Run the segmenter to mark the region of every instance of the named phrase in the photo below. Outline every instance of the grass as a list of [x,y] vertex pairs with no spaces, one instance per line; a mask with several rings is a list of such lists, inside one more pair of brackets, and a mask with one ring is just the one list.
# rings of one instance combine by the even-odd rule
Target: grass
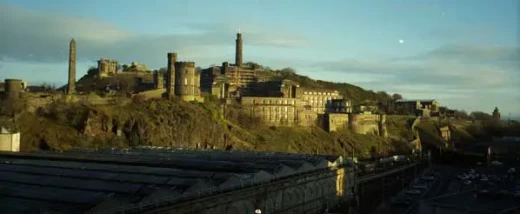
[[[76,148],[91,148],[128,147],[142,145],[173,147],[185,147],[189,148],[202,147],[230,148],[242,150],[296,152],[301,153],[343,154],[342,143],[347,144],[344,151],[351,154],[353,145],[356,155],[361,156],[369,156],[374,149],[387,153],[404,147],[395,146],[396,139],[386,139],[380,136],[356,134],[346,130],[336,133],[329,133],[318,127],[307,128],[301,127],[270,127],[264,124],[256,118],[252,118],[246,115],[239,106],[227,106],[226,117],[222,115],[219,101],[213,100],[203,103],[190,103],[177,100],[149,99],[151,100],[136,100],[130,104],[100,105],[95,106],[75,104],[68,104],[59,100],[52,103],[42,110],[36,113],[26,113],[21,116],[18,122],[22,136],[22,151],[31,151],[40,149],[65,150]],[[406,119],[400,118],[395,120],[391,119],[390,132],[394,130],[404,130],[406,126]],[[118,129],[122,132],[121,136],[116,135]]]

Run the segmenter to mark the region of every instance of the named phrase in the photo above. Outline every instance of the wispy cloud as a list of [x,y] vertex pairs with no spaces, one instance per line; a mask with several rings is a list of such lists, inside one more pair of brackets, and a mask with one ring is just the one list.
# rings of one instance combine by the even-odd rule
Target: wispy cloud
[[[487,45],[453,45],[441,47],[435,50],[409,58],[395,59],[368,59],[364,60],[356,59],[349,59],[316,63],[311,69],[328,71],[333,79],[346,79],[350,83],[357,84],[364,87],[400,93],[410,98],[434,98],[448,101],[456,106],[465,106],[464,101],[473,103],[497,97],[503,96],[505,100],[510,100],[508,108],[513,109],[520,109],[520,72],[517,59],[520,59],[518,47],[506,47]],[[489,108],[497,103],[482,102],[483,108]]]
[[[210,58],[216,58],[210,53],[218,53],[217,48],[222,51],[222,46],[233,46],[238,24],[234,23],[215,22],[211,23],[191,23],[177,25],[182,31],[172,33],[165,35],[159,35],[152,33],[133,32],[126,29],[122,29],[102,21],[76,18],[35,11],[8,5],[0,5],[0,33],[3,37],[0,41],[0,57],[29,62],[62,62],[67,59],[68,43],[71,38],[75,38],[77,42],[79,60],[92,61],[102,57],[116,58],[122,62],[127,62],[135,60],[148,64],[152,67],[160,67],[165,61],[166,52],[175,51],[182,57],[188,56],[200,59],[204,56]],[[245,33],[248,45],[280,47],[292,47],[303,46],[307,44],[302,37],[282,30],[271,30],[254,23],[240,26]],[[210,62],[201,62],[205,65]]]

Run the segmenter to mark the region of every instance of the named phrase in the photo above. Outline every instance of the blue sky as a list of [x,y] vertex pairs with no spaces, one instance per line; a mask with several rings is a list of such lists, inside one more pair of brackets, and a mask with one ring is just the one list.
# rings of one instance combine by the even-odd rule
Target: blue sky
[[68,41],[74,36],[78,46],[78,72],[80,76],[101,57],[118,59],[121,63],[140,62],[152,68],[166,67],[166,52],[177,51],[182,60],[194,61],[201,67],[233,60],[235,32],[240,27],[244,40],[244,57],[246,61],[253,61],[275,68],[293,67],[301,74],[317,79],[355,84],[366,89],[402,94],[405,98],[434,98],[452,108],[490,112],[497,105],[503,114],[520,115],[520,88],[518,0],[459,0],[455,1],[413,0],[333,0],[321,1],[299,0],[249,0],[131,1],[113,0],[107,1],[41,0],[0,0],[0,71],[0,78],[22,78],[36,84],[47,82],[62,84],[66,82]]

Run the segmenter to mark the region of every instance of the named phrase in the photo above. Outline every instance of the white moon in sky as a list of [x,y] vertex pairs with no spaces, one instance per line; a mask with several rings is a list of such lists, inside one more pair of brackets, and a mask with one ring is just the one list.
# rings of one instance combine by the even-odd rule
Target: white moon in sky
[[404,43],[404,40],[400,39],[399,42],[400,44]]

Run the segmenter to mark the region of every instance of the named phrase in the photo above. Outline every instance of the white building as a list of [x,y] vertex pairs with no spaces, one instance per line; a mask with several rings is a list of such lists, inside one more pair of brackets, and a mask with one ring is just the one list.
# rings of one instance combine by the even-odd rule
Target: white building
[[15,133],[11,133],[7,129],[2,127],[0,131],[0,151],[5,152],[5,151],[10,152],[19,152],[20,150],[20,134],[19,132]]

